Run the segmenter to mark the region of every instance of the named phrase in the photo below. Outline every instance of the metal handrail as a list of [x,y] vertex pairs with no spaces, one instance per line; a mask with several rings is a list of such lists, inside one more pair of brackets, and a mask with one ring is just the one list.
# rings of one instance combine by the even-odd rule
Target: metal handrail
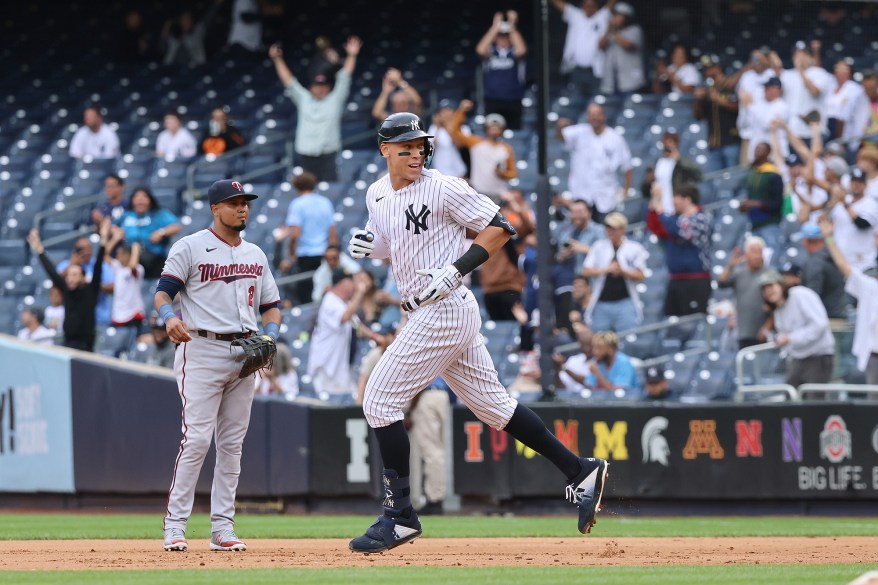
[[[697,313],[678,317],[670,317],[664,321],[641,326],[620,332],[618,332],[618,338],[623,339],[631,335],[637,335],[669,328],[676,325],[703,320],[708,321],[708,315],[704,313]],[[580,347],[578,342],[572,342],[556,346],[555,351],[562,353],[576,350]],[[704,333],[709,346],[711,333],[709,326]],[[667,355],[673,355],[682,352],[675,352]]]
[[[777,349],[778,347],[774,342],[759,344],[747,347],[738,351],[735,358],[736,380],[739,390],[745,386],[741,383],[743,378],[743,365],[745,360],[750,360],[755,361],[756,354]],[[754,378],[757,379],[760,377],[757,372]]]
[[[743,401],[746,395],[759,394],[767,394],[774,395],[767,400],[769,401],[790,401],[797,402],[801,400],[801,396],[798,390],[793,386],[786,384],[766,384],[762,385],[739,386],[735,395],[735,400],[739,402]],[[785,400],[780,400],[777,393],[783,393]]]
[[871,395],[874,398],[878,398],[878,385],[860,384],[831,384],[808,383],[799,386],[798,391],[802,399],[806,399],[808,394],[814,393],[833,394],[840,400],[844,400],[848,398],[850,393],[863,393]]

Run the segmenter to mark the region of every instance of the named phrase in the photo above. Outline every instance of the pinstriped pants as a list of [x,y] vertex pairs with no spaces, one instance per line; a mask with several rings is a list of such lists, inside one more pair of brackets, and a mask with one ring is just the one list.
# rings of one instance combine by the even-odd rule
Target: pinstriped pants
[[407,323],[383,355],[370,376],[366,386],[363,408],[368,424],[373,428],[385,427],[404,418],[403,408],[419,392],[441,375],[454,392],[473,412],[483,422],[498,430],[505,427],[518,404],[499,381],[496,370],[480,333],[481,319],[478,305],[469,289],[459,288],[445,300],[411,312]]

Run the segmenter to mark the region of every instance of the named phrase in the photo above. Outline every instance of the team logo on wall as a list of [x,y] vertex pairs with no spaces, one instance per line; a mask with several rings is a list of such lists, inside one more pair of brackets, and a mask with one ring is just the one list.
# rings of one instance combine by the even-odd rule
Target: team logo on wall
[[847,429],[846,424],[841,416],[837,415],[831,415],[827,419],[824,425],[824,429],[820,434],[821,457],[828,460],[833,463],[838,463],[847,458],[852,458],[851,434]]
[[644,425],[641,438],[644,463],[656,462],[666,467],[669,466],[668,458],[670,454],[670,450],[666,438],[662,435],[662,431],[666,430],[669,424],[668,418],[657,416],[652,418]]

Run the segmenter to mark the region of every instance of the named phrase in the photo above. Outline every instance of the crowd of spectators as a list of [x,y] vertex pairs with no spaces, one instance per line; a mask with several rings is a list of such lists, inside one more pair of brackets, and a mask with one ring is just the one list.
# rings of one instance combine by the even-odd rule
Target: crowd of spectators
[[[878,131],[878,73],[855,70],[850,59],[823,64],[821,41],[794,41],[786,59],[783,48],[760,47],[740,67],[697,51],[697,44],[676,40],[647,59],[646,20],[626,1],[553,1],[568,29],[560,67],[577,119],[558,118],[554,136],[570,155],[567,188],[553,198],[554,289],[558,334],[579,341],[581,354],[555,357],[560,388],[626,391],[628,395],[655,399],[670,396],[665,373],[651,368],[638,375],[634,361],[620,347],[620,335],[643,323],[642,283],[649,282],[646,248],[627,232],[634,220],[620,210],[635,196],[631,138],[614,127],[597,95],[618,95],[624,104],[634,93],[676,94],[707,127],[707,158],[696,162],[682,146],[687,129],[662,128],[660,156],[652,160],[641,190],[647,228],[661,243],[667,277],[662,318],[710,312],[715,289],[731,288],[736,309],[728,323],[741,350],[771,340],[789,356],[789,384],[829,381],[837,351],[831,328],[856,320],[854,356],[871,381],[877,379],[867,336],[875,336],[873,303],[866,301],[878,259],[878,144],[861,135]],[[304,275],[286,290],[287,306],[318,305],[306,372],[320,395],[350,395],[357,384],[356,341],[371,340],[383,351],[400,319],[391,269],[382,280],[340,251],[334,203],[319,192],[318,184],[337,181],[344,117],[363,42],[352,35],[338,51],[327,37],[317,39],[314,59],[291,70],[280,43],[266,43],[263,28],[273,22],[270,8],[255,0],[234,0],[226,52],[244,59],[267,55],[296,112],[294,196],[276,234],[275,268],[281,275]],[[519,234],[481,267],[476,279],[490,320],[518,322],[533,335],[536,212],[517,186],[522,154],[511,139],[524,125],[522,99],[527,91],[527,46],[516,11],[498,12],[473,50],[481,62],[484,101],[444,99],[429,105],[401,68],[383,67],[371,112],[375,122],[402,110],[431,116],[434,141],[433,168],[465,180],[498,203]],[[95,325],[112,325],[125,341],[117,345],[120,356],[146,336],[155,348],[154,363],[169,363],[160,321],[145,310],[141,292],[144,282],[159,277],[170,244],[185,228],[177,214],[161,206],[149,188],[110,173],[104,180],[105,200],[90,212],[96,235],[77,241],[69,260],[53,266],[36,231],[27,238],[55,287],[53,307],[22,312],[20,337],[43,342],[63,336],[64,345],[92,350]],[[129,10],[119,43],[121,60],[159,59],[169,66],[200,66],[210,59],[204,36],[224,1],[216,0],[199,17],[186,9],[168,20],[158,35],[147,31],[137,10]],[[182,109],[168,109],[153,149],[156,157],[167,160],[222,155],[246,144],[245,135],[230,122],[228,107],[216,107],[198,139],[185,124]],[[705,173],[741,164],[748,171],[735,207],[746,221],[745,236],[735,243],[724,270],[714,273],[715,218],[703,205],[699,186]],[[82,162],[120,157],[120,140],[99,104],[84,110],[83,123],[70,140],[69,156]],[[295,397],[300,386],[289,355],[280,357],[261,391]],[[803,251],[781,275],[777,259],[791,242]]]

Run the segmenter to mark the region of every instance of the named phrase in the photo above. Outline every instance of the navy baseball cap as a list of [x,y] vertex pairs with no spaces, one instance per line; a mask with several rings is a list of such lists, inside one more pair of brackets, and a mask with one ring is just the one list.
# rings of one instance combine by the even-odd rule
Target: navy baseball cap
[[763,87],[782,87],[782,83],[780,79],[777,77],[772,77],[766,81],[763,85],[765,86]]
[[340,267],[335,269],[332,273],[331,278],[332,285],[336,285],[343,280],[350,278],[354,278],[352,274],[343,268]]
[[786,157],[786,162],[787,166],[791,166],[804,165],[804,161],[801,158],[797,153],[791,153]]
[[241,182],[230,180],[220,180],[212,184],[208,191],[208,197],[210,205],[214,205],[231,198],[239,196],[243,196],[249,201],[259,198],[256,194],[248,193],[245,191]]

